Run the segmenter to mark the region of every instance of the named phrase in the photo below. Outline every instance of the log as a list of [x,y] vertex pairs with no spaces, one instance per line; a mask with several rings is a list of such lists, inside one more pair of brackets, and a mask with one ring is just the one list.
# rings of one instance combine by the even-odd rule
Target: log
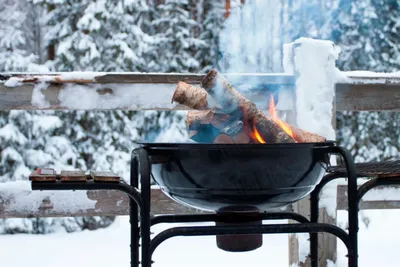
[[305,131],[293,126],[289,124],[288,124],[291,129],[293,133],[293,136],[296,142],[301,143],[309,143],[322,142],[326,142],[326,138],[323,137],[317,134]]
[[199,125],[204,124],[210,124],[215,127],[219,129],[221,129],[226,126],[227,122],[228,121],[230,116],[215,109],[209,109],[207,110],[192,110],[188,112],[187,119],[187,123],[188,129],[195,130],[196,130]]
[[256,107],[256,105],[241,95],[215,68],[209,71],[200,84],[213,98],[221,107],[221,109],[227,113],[231,113],[241,109],[245,122],[250,121],[254,124],[249,126],[249,135],[253,132],[252,126],[254,125],[259,132],[262,138],[268,143],[295,143],[295,140],[283,130],[270,118]]
[[214,144],[233,144],[234,142],[232,137],[228,135],[224,134],[220,134],[222,135],[218,135],[214,140]]
[[234,143],[237,144],[249,144],[251,141],[249,136],[244,132],[241,132],[235,136],[234,139]]
[[178,82],[177,86],[172,98],[171,103],[176,102],[186,106],[193,109],[204,109],[208,108],[208,103],[207,99],[208,95],[207,92],[200,88],[197,88],[191,85],[181,81],[179,82]]
[[202,143],[213,143],[216,137],[221,133],[221,129],[227,124],[229,119],[229,115],[219,112],[213,108],[208,110],[192,110],[188,112],[187,119],[187,127],[189,130],[189,137],[194,141]]

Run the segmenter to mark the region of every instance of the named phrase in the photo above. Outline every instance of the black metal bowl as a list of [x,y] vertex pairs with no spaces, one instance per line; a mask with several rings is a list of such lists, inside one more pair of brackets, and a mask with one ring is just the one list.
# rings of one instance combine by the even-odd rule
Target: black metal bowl
[[227,210],[239,212],[264,211],[280,208],[293,203],[307,196],[321,180],[329,161],[329,153],[335,142],[326,142],[323,143],[269,144],[239,144],[161,143],[140,143],[141,147],[148,151],[152,162],[152,173],[156,182],[161,188],[164,193],[179,203],[200,209],[220,212]]

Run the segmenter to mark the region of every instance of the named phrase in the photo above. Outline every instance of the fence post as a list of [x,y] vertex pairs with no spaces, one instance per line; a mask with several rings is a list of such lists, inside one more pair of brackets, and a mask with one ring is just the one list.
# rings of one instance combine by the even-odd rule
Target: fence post
[[[334,102],[335,86],[334,74],[338,71],[335,66],[335,62],[338,56],[335,46],[332,42],[319,40],[316,42],[303,38],[292,43],[284,45],[284,64],[285,72],[296,76],[295,100],[296,126],[305,130],[316,133],[323,136],[329,140],[335,140],[336,116],[336,110]],[[310,267],[309,248],[309,236],[305,234],[291,234],[289,237],[289,266]],[[327,267],[328,260],[336,263],[336,238],[332,235],[323,233],[318,235],[319,243],[319,253],[318,266],[323,267]],[[324,207],[320,209],[320,222],[332,224],[336,224],[336,185],[331,183],[329,190],[335,189],[335,193],[324,201],[332,204],[327,211]],[[309,219],[310,211],[310,202],[308,197],[292,205],[293,211],[301,214]],[[308,106],[304,104],[310,99],[314,98],[313,104],[319,104],[319,101],[326,101],[323,106],[314,109],[312,105]],[[308,121],[317,121],[320,123],[310,124]],[[327,121],[326,113],[331,115]]]

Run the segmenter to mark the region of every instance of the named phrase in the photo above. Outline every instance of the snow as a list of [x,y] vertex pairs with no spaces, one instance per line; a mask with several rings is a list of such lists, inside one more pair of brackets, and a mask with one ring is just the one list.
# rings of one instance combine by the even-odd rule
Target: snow
[[[296,86],[296,97],[295,101],[296,109],[296,122],[298,127],[304,130],[318,134],[324,137],[328,140],[336,140],[335,131],[332,125],[333,106],[337,77],[342,77],[342,75],[336,67],[335,63],[339,56],[340,50],[333,42],[308,38],[300,38],[293,42],[284,45],[284,60],[283,64],[286,73],[292,74],[297,73]],[[320,207],[325,208],[329,216],[336,217],[336,205],[337,181],[333,181],[323,189],[320,198]],[[309,252],[309,246],[301,246],[299,252],[299,259],[302,260]],[[303,237],[297,234],[297,238],[300,244],[305,242],[302,242]],[[334,164],[335,160],[334,157],[330,162]]]
[[2,161],[1,159],[1,164],[4,164],[6,160],[8,160],[10,159],[17,162],[23,162],[23,159],[21,155],[12,147],[7,147],[1,151],[1,155]]
[[364,195],[362,199],[365,201],[370,201],[389,200],[387,201],[394,200],[400,200],[400,190],[393,187],[389,187],[381,188],[379,187],[375,189],[368,192]]
[[384,73],[369,71],[344,71],[343,73],[350,77],[361,78],[365,77],[366,78],[400,78],[400,72]]
[[88,209],[95,209],[96,201],[90,200],[87,196],[86,191],[37,191],[33,192],[31,189],[31,183],[28,181],[15,181],[11,182],[0,183],[0,198],[7,203],[9,203],[5,212],[20,211],[31,213],[37,211],[40,207],[42,203],[42,200],[48,198],[53,205],[54,209],[58,210],[61,212],[72,213]]
[[57,128],[61,127],[63,122],[62,122],[60,118],[56,116],[46,115],[42,114],[44,115],[38,116],[33,116],[33,121],[32,130],[34,134],[39,135],[40,133],[47,132],[56,128]]
[[[176,86],[175,84],[159,84],[155,85],[149,84],[94,84],[88,85],[66,84],[60,92],[58,98],[61,105],[70,109],[106,109],[129,108],[147,108],[151,109],[164,108],[172,108],[176,105],[166,99],[171,99]],[[103,89],[111,89],[112,93],[99,94],[97,91]]]
[[14,142],[20,145],[24,145],[27,141],[27,139],[19,130],[15,125],[11,124],[7,124],[1,128],[0,129],[0,139],[5,139],[3,140]]
[[[111,266],[128,267],[130,262],[129,247],[129,218],[125,216],[119,216],[111,226],[105,229],[68,234],[61,232],[44,235],[3,235],[0,239],[0,246],[2,250],[2,266],[24,267],[28,266],[53,267],[87,266],[106,267]],[[195,267],[212,266],[218,267],[222,266],[239,267],[247,266],[258,267],[270,266],[279,267],[288,267],[288,235],[272,235],[263,235],[264,243],[262,247],[254,251],[242,253],[230,253],[217,249],[215,243],[215,237],[177,237],[167,240],[158,247],[153,255],[154,267],[182,267],[191,266]],[[400,210],[374,210],[365,212],[373,219],[367,228],[364,224],[360,224],[359,241],[359,266],[368,267],[382,266],[389,267],[397,267],[398,241],[400,237],[400,231],[397,224],[400,217]],[[347,262],[345,246],[338,239],[338,259],[337,264],[329,263],[328,267],[347,267]],[[160,224],[151,229],[155,234],[173,225]],[[338,219],[341,224],[347,220],[347,213],[339,210]],[[46,248],[46,260],[43,260],[43,248]],[[285,221],[274,221],[274,223],[285,223]],[[21,250],[21,244],[28,249]],[[89,248],[92,252],[89,256],[87,252]],[[174,224],[174,226],[181,226],[184,224]],[[71,256],[64,258],[69,252]],[[197,225],[211,225],[202,223]],[[15,255],[17,250],[19,256]]]
[[289,61],[289,55],[285,56],[286,61],[285,65],[289,72],[294,68],[298,75],[296,82],[296,106],[297,116],[296,121],[299,128],[321,135],[330,140],[335,140],[335,132],[332,126],[332,112],[334,96],[334,86],[335,82],[333,74],[339,72],[335,65],[335,62],[339,54],[338,50],[331,41],[325,41],[306,38],[300,38],[286,47],[285,51],[292,51],[288,47],[298,45],[294,47],[294,62]]
[[102,72],[83,71],[72,71],[74,72],[69,72],[61,73],[59,77],[62,79],[60,80],[89,80],[96,81],[96,78],[99,77],[106,75],[108,73]]
[[400,83],[400,72],[385,73],[383,72],[361,71],[341,71],[341,76],[337,76],[337,82],[343,83],[356,84],[388,84],[393,83],[397,84]]
[[36,84],[35,85],[32,93],[31,104],[34,106],[36,106],[41,109],[48,108],[51,106],[49,100],[48,102],[45,98],[45,96],[42,92],[42,91],[47,89],[50,84],[49,84],[45,82],[41,82]]
[[13,77],[9,78],[4,84],[6,87],[14,87],[21,86],[23,85],[22,80],[21,78],[17,77]]

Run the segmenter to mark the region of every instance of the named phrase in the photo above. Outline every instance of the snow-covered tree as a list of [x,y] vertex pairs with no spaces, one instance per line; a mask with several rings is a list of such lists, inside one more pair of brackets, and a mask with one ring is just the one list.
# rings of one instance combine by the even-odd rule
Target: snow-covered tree
[[[397,20],[400,18],[399,1],[380,1],[370,0],[366,1],[356,0],[350,1],[342,0],[333,16],[334,20],[332,34],[332,39],[341,47],[342,51],[338,65],[341,70],[362,70],[391,72],[400,70],[400,65],[398,61],[400,47],[394,40],[399,37]],[[338,138],[341,143],[351,150],[357,161],[382,160],[399,157],[400,145],[399,132],[400,116],[399,112],[338,112]]]
[[201,24],[199,39],[203,40],[207,45],[199,49],[195,55],[199,62],[202,67],[201,72],[205,72],[209,70],[213,67],[218,67],[219,61],[221,58],[221,54],[219,44],[220,38],[220,33],[223,27],[224,20],[225,6],[224,1],[203,0],[198,2],[196,6],[197,12],[197,22]]
[[90,3],[86,9],[83,16],[78,20],[77,25],[78,31],[85,35],[85,39],[80,45],[86,53],[81,59],[85,64],[85,69],[90,68],[99,71],[147,71],[146,53],[151,49],[153,44],[151,36],[143,32],[142,27],[143,21],[147,19],[146,15],[149,10],[145,0],[133,1],[116,1],[104,0]]
[[338,138],[341,144],[347,147],[351,152],[357,162],[380,161],[391,159],[399,159],[400,151],[400,112],[341,112],[338,118]]
[[375,21],[377,17],[376,13],[369,0],[365,1],[355,0],[350,1],[344,0],[339,3],[338,9],[333,14],[333,18],[331,38],[335,43],[341,47],[341,54],[338,63],[339,67],[343,70],[367,70],[379,71],[376,64],[383,64],[383,62],[377,62],[376,58],[379,53],[380,49],[377,50],[373,45],[374,41],[372,39],[381,37],[375,35]]
[[[130,111],[98,111],[94,112],[86,111],[37,111],[33,112],[23,111],[12,111],[8,112],[0,112],[0,182],[20,180],[27,180],[31,171],[39,167],[48,167],[60,170],[80,169],[84,171],[93,170],[99,170],[114,171],[129,183],[129,174],[130,154],[137,141],[181,141],[187,139],[185,119],[185,112],[169,112],[147,111],[138,112]],[[0,220],[0,233],[16,233],[20,232],[37,233],[48,233],[58,230],[62,227],[69,232],[85,229],[95,229],[108,226],[113,222],[114,217],[92,217],[20,219]]]
[[331,31],[332,10],[334,12],[337,0],[289,0],[287,11],[287,19],[285,23],[287,27],[286,31],[289,37],[289,41],[293,41],[301,37],[305,37],[323,39],[329,38]]
[[208,45],[202,40],[195,37],[194,30],[195,28],[200,26],[198,22],[193,18],[189,8],[190,6],[188,0],[166,0],[165,3],[161,4],[156,7],[157,17],[153,22],[157,32],[155,36],[155,41],[157,46],[154,52],[157,56],[156,60],[158,64],[158,69],[155,71],[168,72],[196,72],[200,70],[201,66],[199,60],[195,58],[195,53]]
[[0,0],[0,71],[21,71],[32,70],[35,68],[38,57],[32,52],[34,51],[28,49],[28,39],[24,31],[24,22],[27,16],[25,5],[19,1],[15,0]]

